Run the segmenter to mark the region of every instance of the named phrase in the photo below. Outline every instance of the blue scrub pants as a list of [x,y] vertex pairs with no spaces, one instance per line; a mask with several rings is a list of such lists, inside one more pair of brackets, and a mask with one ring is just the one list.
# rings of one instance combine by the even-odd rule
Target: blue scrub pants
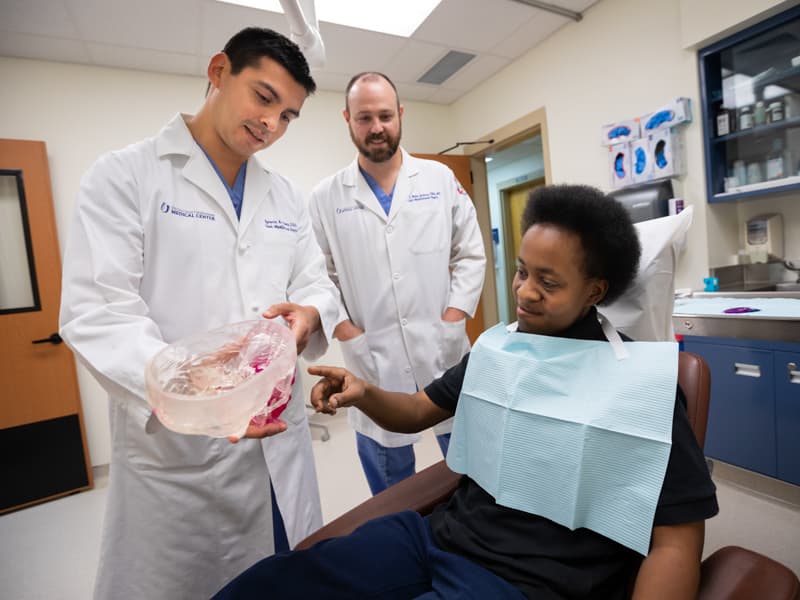
[[270,480],[270,490],[272,511],[273,523],[273,533],[275,553],[289,550],[289,546],[288,539],[281,513],[277,504],[274,488]]
[[521,591],[486,569],[459,555],[440,550],[434,543],[427,520],[411,510],[370,521],[349,535],[320,542],[308,550],[278,554],[265,558],[242,573],[214,596],[213,600],[279,598],[283,600],[305,600],[317,598],[328,600],[376,599],[387,600],[425,599],[468,600],[526,600]]
[[[369,486],[372,494],[375,495],[415,473],[415,458],[413,444],[399,447],[385,447],[367,436],[356,432],[358,454]],[[437,436],[437,441],[445,458],[449,444],[450,433]]]

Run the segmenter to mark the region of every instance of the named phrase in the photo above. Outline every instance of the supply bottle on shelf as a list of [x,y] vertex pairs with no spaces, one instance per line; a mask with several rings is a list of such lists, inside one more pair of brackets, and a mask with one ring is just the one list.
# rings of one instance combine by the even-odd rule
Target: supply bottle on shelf
[[753,109],[750,105],[742,107],[739,111],[739,130],[743,131],[749,129],[753,128]]
[[772,141],[772,150],[767,157],[766,164],[766,179],[769,180],[781,179],[787,176],[786,163],[783,148],[783,139],[777,138]]
[[753,113],[753,121],[755,126],[760,126],[766,124],[766,108],[764,102],[759,100],[755,103],[755,107]]
[[736,120],[731,118],[731,111],[724,106],[721,106],[716,115],[717,136],[727,135],[733,132],[733,125]]

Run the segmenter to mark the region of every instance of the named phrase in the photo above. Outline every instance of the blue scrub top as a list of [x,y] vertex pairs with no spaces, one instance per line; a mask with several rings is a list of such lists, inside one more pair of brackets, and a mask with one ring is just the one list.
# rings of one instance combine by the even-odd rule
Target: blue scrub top
[[395,185],[388,194],[384,192],[378,183],[365,171],[359,166],[359,170],[365,179],[387,216],[388,216],[391,206]]
[[202,146],[200,146],[206,156],[225,187],[233,204],[237,217],[240,218],[241,209],[243,201],[243,196],[247,162],[245,161],[240,168],[235,179],[233,187],[229,186],[226,180],[211,157]]

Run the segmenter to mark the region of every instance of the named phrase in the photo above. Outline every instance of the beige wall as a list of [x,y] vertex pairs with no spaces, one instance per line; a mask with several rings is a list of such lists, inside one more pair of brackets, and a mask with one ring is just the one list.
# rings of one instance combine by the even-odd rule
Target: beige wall
[[[176,112],[194,112],[201,104],[206,85],[205,79],[39,61],[0,58],[0,137],[46,141],[47,145],[59,242],[62,252],[81,175],[100,154],[155,134]],[[319,92],[306,102],[299,120],[293,122],[285,136],[274,147],[263,152],[262,160],[272,168],[291,178],[308,194],[317,181],[349,163],[356,155],[342,117],[343,93]],[[435,153],[453,144],[450,111],[444,106],[411,102],[406,104],[403,145],[416,152]],[[82,366],[78,373],[92,465],[104,464],[110,461],[110,446],[105,393]],[[338,348],[334,345],[326,359],[336,364],[342,364]]]
[[452,105],[457,139],[477,139],[539,108],[546,108],[552,182],[583,182],[608,190],[606,155],[599,142],[601,124],[641,115],[678,96],[690,97],[695,120],[682,130],[687,167],[686,175],[676,182],[674,189],[695,207],[695,221],[676,276],[676,286],[698,288],[709,267],[720,265],[744,242],[741,233],[745,215],[774,210],[785,211],[787,230],[787,253],[800,257],[800,221],[797,217],[799,198],[780,198],[709,207],[706,202],[699,87],[696,48],[686,48],[686,38],[703,45],[720,31],[733,32],[735,22],[761,18],[788,4],[765,0],[602,0],[586,12],[582,21],[567,25],[537,47]]

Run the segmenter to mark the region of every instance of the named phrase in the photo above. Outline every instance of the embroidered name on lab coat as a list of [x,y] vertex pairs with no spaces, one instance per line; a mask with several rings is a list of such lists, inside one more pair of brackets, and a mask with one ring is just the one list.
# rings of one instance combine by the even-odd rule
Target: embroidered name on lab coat
[[200,211],[182,209],[171,205],[167,203],[162,203],[160,207],[161,212],[165,214],[170,214],[186,218],[191,218],[212,221],[216,221],[216,215],[213,213],[208,213]]
[[336,214],[338,215],[349,212],[358,210],[362,210],[365,208],[362,206],[357,204],[352,206],[341,208],[336,208]]
[[416,202],[421,201],[436,200],[441,196],[441,192],[435,191],[433,192],[424,193],[416,194],[410,194],[408,197],[408,202]]
[[298,225],[294,222],[289,222],[281,220],[273,219],[265,219],[264,224],[265,228],[270,229],[275,229],[287,231],[295,233],[299,232],[298,231]]

